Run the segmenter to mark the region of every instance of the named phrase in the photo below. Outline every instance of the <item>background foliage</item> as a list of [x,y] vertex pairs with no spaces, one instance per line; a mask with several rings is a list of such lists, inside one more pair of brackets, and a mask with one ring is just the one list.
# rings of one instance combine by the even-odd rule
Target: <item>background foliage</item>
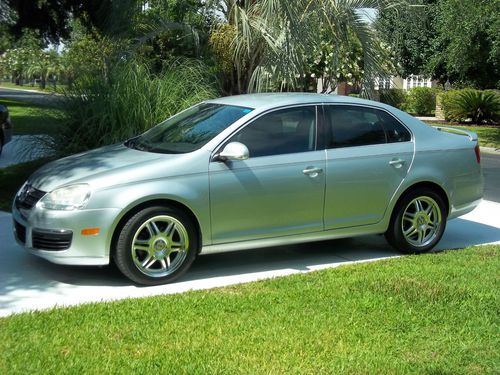
[[441,93],[440,98],[441,106],[446,120],[452,121],[463,122],[470,121],[475,124],[488,123],[498,123],[500,116],[500,94],[492,90],[483,91],[470,89],[463,89],[461,90],[452,90]]
[[394,52],[399,72],[404,77],[413,74],[423,74],[439,80],[442,84],[448,80],[456,86],[471,86],[482,89],[491,88],[499,88],[500,82],[500,0],[416,0],[416,4],[421,5],[398,9],[382,10],[376,25],[382,38]]
[[434,114],[436,106],[436,90],[432,88],[424,87],[416,87],[408,91],[404,104],[402,108],[406,111],[413,114],[423,116],[429,116]]

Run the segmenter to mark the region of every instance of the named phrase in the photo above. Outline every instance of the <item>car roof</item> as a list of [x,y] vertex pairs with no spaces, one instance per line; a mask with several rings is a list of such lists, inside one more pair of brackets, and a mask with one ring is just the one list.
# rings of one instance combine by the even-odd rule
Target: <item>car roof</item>
[[362,104],[379,105],[379,103],[363,99],[347,96],[326,94],[304,93],[261,93],[257,94],[248,94],[229,96],[206,101],[209,102],[214,103],[247,107],[255,109],[261,109],[278,107],[290,105],[313,103],[344,103]]

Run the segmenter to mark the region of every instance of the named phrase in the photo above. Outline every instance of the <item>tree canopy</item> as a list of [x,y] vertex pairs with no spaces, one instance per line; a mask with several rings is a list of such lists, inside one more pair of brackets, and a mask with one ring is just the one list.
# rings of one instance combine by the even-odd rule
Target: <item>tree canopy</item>
[[417,0],[417,6],[407,7],[401,10],[390,10],[382,11],[376,24],[382,38],[393,50],[397,64],[399,74],[405,77],[411,74],[424,74],[444,83],[447,79],[458,85],[471,85],[480,88],[498,88],[500,77],[499,73],[500,47],[500,0]]

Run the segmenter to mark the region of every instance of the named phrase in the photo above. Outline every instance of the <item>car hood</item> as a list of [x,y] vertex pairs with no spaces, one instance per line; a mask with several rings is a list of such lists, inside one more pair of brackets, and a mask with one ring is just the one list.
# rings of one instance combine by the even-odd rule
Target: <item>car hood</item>
[[103,147],[90,151],[74,155],[48,163],[33,174],[29,179],[29,184],[38,189],[49,192],[58,187],[75,183],[90,183],[99,187],[116,183],[116,178],[119,176],[127,181],[131,181],[135,180],[136,174],[132,172],[146,165],[154,164],[155,160],[163,161],[167,159],[179,158],[179,155],[170,155],[146,152],[128,148],[122,144]]

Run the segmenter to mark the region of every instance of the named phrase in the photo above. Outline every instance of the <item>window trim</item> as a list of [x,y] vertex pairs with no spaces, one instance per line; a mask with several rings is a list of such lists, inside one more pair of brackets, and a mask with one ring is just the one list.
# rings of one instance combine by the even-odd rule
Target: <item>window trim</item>
[[[320,129],[319,124],[319,107],[322,107],[324,103],[301,103],[290,105],[282,106],[270,109],[258,114],[253,117],[236,129],[217,145],[212,152],[210,158],[210,162],[216,161],[220,161],[216,157],[222,150],[228,142],[232,137],[263,116],[282,110],[305,107],[315,107],[315,133],[314,150],[305,152],[314,152],[320,150],[319,147],[318,137]],[[288,155],[286,154],[275,154],[277,155],[257,156],[258,157],[265,157],[281,155]],[[325,149],[321,145],[321,150]]]
[[[325,150],[340,149],[360,147],[379,146],[385,144],[390,144],[394,143],[399,144],[410,142],[414,142],[414,135],[408,126],[407,126],[393,114],[389,111],[384,108],[379,107],[375,106],[355,103],[323,103],[322,106],[323,120],[322,124],[323,128],[322,133],[324,133],[324,137],[323,146]],[[402,142],[389,142],[372,144],[364,145],[348,146],[340,147],[328,147],[329,141],[332,136],[327,129],[328,121],[326,117],[326,107],[331,107],[329,106],[346,107],[346,106],[353,107],[353,106],[367,109],[376,110],[384,112],[391,117],[401,125],[409,132],[410,136],[410,140]],[[387,138],[386,129],[382,126],[385,134],[386,140]]]

